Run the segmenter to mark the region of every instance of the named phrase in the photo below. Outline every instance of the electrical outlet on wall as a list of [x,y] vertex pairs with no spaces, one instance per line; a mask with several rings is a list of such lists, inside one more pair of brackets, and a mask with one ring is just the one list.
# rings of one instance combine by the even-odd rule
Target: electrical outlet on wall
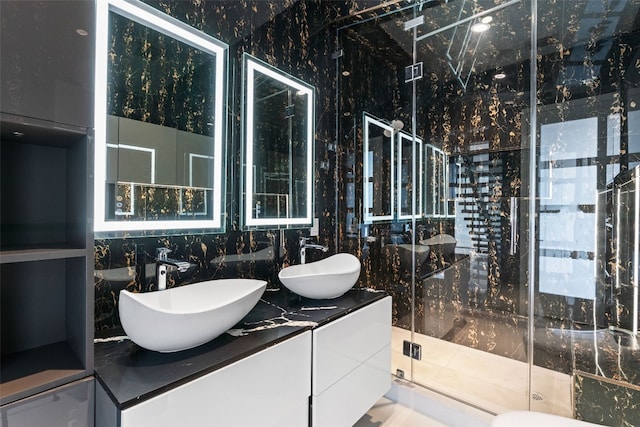
[[319,234],[319,220],[317,217],[313,219],[313,224],[311,228],[310,229],[310,237],[317,237]]

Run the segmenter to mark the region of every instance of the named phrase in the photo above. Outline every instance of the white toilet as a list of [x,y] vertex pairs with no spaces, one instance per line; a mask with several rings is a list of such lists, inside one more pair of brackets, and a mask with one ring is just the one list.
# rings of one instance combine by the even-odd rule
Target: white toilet
[[562,427],[597,426],[599,425],[560,416],[536,412],[530,411],[515,411],[504,413],[496,416],[491,423],[491,427]]

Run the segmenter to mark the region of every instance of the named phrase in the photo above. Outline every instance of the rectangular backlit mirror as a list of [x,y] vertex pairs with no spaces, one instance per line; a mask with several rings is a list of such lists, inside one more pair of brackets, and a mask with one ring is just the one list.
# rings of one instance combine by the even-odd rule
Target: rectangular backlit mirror
[[314,87],[245,53],[244,60],[243,142],[244,172],[242,207],[245,227],[274,226],[300,226],[312,224],[313,209],[314,104],[315,91]]
[[224,155],[227,45],[137,0],[109,0],[97,3],[95,107],[95,232],[107,235],[111,232],[141,233],[200,229],[221,230],[224,225],[225,166]]
[[422,216],[422,192],[423,176],[422,172],[423,162],[422,140],[418,138],[403,132],[397,133],[398,155],[398,174],[397,183],[398,205],[397,210],[399,219],[409,219],[414,215],[418,217]]
[[451,198],[449,192],[450,171],[449,170],[449,156],[441,149],[429,144],[425,144],[424,149],[424,179],[425,183],[424,190],[424,217],[431,218],[447,217],[454,213],[449,207]]
[[363,166],[364,170],[363,179],[364,183],[363,194],[363,219],[365,223],[394,219],[395,183],[395,129],[390,125],[364,112],[363,125],[364,133]]

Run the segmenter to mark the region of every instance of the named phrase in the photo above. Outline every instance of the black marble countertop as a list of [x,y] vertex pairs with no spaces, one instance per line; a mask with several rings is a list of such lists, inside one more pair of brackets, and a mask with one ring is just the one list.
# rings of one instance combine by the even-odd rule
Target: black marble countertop
[[300,297],[284,289],[267,290],[259,302],[246,317],[233,328],[212,341],[195,348],[173,353],[161,353],[143,349],[125,337],[119,336],[95,340],[95,376],[119,408],[124,409],[235,362],[303,332],[325,324],[385,297],[386,293],[367,289],[352,289],[342,296],[331,300],[314,300]]

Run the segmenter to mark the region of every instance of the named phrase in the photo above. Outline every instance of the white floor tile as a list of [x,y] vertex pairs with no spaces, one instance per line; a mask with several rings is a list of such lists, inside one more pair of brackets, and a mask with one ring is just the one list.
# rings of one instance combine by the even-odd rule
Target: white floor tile
[[353,427],[446,427],[446,425],[402,405],[387,398],[382,398],[374,405]]

